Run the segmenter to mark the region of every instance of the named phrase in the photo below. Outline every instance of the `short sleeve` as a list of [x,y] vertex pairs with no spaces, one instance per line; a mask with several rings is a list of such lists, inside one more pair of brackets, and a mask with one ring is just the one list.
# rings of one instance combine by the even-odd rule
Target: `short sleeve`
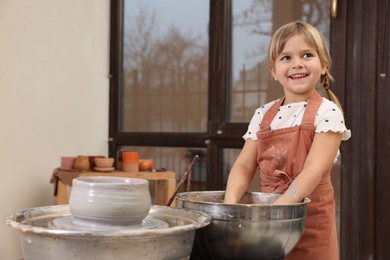
[[247,132],[243,135],[243,139],[246,140],[248,139],[257,140],[257,133],[260,129],[260,125],[264,116],[264,115],[269,108],[277,102],[277,100],[274,100],[262,106],[255,110],[255,112],[248,126]]
[[261,108],[257,108],[248,126],[248,128],[246,132],[243,136],[243,139],[246,140],[248,139],[257,140],[257,131],[259,131],[260,127],[261,119],[262,121],[263,116],[261,112]]
[[351,136],[351,131],[347,129],[342,111],[339,108],[335,103],[323,97],[323,102],[318,111],[315,120],[315,124],[316,128],[315,132],[319,133],[322,132],[328,132],[330,131],[335,132],[342,133],[342,141],[348,140]]

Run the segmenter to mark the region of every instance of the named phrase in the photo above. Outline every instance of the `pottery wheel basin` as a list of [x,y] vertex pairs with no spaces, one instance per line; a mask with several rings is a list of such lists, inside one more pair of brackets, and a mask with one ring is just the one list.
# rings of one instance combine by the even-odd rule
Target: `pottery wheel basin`
[[58,206],[49,206],[18,211],[5,217],[6,224],[20,231],[24,256],[26,260],[33,259],[67,259],[152,259],[156,260],[165,259],[189,259],[193,246],[195,230],[203,227],[209,224],[211,219],[207,214],[200,212],[163,206],[152,205],[147,217],[166,224],[161,226],[155,227],[153,223],[147,228],[135,228],[131,226],[115,227],[99,226],[86,226],[79,228],[75,227],[67,228],[66,221],[58,224],[58,220],[65,220],[72,217],[67,204]]
[[306,207],[310,200],[307,198],[301,203],[279,206],[281,205],[270,205],[281,195],[256,192],[246,193],[243,197],[239,204],[224,204],[223,202],[225,191],[202,191],[200,192],[186,192],[177,194],[176,199],[178,208],[182,208],[201,211],[208,214],[212,219],[210,225],[204,227],[196,231],[192,259],[238,259],[242,260],[247,259],[283,259],[293,248],[299,240],[304,229],[306,214]]

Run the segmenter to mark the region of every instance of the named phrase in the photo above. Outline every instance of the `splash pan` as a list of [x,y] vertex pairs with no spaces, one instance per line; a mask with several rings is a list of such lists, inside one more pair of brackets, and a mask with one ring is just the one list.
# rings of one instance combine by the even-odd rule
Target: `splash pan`
[[192,210],[179,209],[163,206],[152,206],[149,214],[140,226],[116,226],[94,225],[74,222],[68,205],[59,205],[21,210],[5,217],[5,223],[21,232],[22,247],[25,259],[143,259],[189,259],[192,249],[196,229],[204,227],[210,224],[211,218],[205,213]]

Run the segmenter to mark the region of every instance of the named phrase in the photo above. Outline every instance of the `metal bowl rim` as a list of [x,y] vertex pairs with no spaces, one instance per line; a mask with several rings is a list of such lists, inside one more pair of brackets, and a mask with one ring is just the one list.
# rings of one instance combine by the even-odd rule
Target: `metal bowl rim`
[[[205,205],[223,205],[226,207],[245,207],[243,208],[257,207],[261,206],[262,207],[269,207],[290,206],[294,207],[295,206],[301,206],[307,204],[312,201],[307,196],[302,202],[298,203],[293,203],[285,205],[260,204],[250,204],[240,203],[234,204],[219,202],[195,201],[197,200],[184,199],[181,197],[182,195],[193,194],[204,193],[208,193],[212,192],[218,194],[226,192],[221,190],[220,190],[217,190],[213,191],[198,191],[182,192],[177,194],[176,196],[176,200],[179,200],[184,202],[188,202]],[[279,195],[275,193],[274,193],[252,192],[246,192],[249,194],[262,194]]]

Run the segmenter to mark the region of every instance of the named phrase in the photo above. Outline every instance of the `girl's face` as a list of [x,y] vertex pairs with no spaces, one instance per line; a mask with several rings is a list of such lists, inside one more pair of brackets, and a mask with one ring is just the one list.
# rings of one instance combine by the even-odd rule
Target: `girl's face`
[[286,43],[283,50],[276,58],[274,67],[270,67],[270,70],[275,80],[279,81],[283,87],[286,98],[285,100],[285,104],[289,103],[302,101],[308,99],[314,91],[321,75],[325,74],[326,70],[326,65],[322,65],[317,53],[313,47],[307,44],[303,35],[297,34],[290,38]]

